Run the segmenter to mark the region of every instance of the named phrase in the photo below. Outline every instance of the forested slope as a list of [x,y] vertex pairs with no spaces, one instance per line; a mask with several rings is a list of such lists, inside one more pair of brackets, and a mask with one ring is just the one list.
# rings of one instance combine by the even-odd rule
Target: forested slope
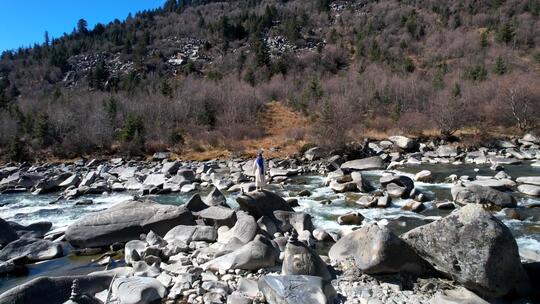
[[482,136],[488,131],[510,133],[535,130],[540,112],[540,0],[382,1],[264,1],[246,0],[222,2],[169,0],[162,7],[89,29],[82,19],[72,33],[59,37],[45,37],[44,42],[33,47],[3,52],[0,62],[0,148],[6,158],[18,159],[45,154],[66,157],[96,153],[142,154],[167,149],[180,153],[198,151],[214,147],[242,153],[239,140],[263,138],[267,131],[260,116],[268,102],[277,100],[306,117],[307,124],[294,127],[290,132],[290,141],[302,140],[337,147],[348,141],[362,138],[369,131],[417,134],[428,131],[447,136],[460,129]]

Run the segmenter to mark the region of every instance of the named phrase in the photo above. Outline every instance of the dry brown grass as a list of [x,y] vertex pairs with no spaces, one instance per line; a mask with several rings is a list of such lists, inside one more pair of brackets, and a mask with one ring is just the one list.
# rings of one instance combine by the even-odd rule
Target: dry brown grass
[[232,151],[223,147],[215,147],[207,145],[201,145],[199,151],[190,150],[178,155],[178,158],[196,160],[205,160],[217,158],[228,158],[232,156],[245,157],[254,157],[258,150],[263,149],[267,158],[284,158],[292,155],[298,152],[303,145],[307,143],[305,134],[308,134],[311,127],[309,120],[282,103],[274,101],[267,104],[264,110],[259,115],[257,125],[264,127],[264,137],[257,139],[249,139],[241,140],[235,145],[237,151]]

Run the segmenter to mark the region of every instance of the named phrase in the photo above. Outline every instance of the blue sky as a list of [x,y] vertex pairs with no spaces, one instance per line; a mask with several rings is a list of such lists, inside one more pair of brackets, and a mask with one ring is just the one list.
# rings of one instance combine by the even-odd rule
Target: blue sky
[[93,28],[97,22],[107,23],[116,19],[124,20],[128,14],[143,10],[156,8],[162,5],[165,0],[23,0],[0,0],[0,52],[9,49],[15,49],[21,46],[29,46],[36,42],[42,43],[44,39],[44,34],[47,30],[51,38],[60,36],[65,32],[70,33],[80,18],[87,20],[89,29]]

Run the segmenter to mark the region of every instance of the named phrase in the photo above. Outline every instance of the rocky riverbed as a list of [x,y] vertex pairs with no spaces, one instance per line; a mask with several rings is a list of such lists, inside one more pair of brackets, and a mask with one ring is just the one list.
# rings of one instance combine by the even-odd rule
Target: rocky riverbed
[[391,137],[387,140],[366,142],[353,153],[334,156],[314,147],[298,158],[268,160],[270,183],[265,192],[254,191],[250,161],[238,159],[197,162],[171,160],[169,153],[157,153],[149,162],[120,159],[75,161],[71,163],[7,164],[0,168],[0,303],[65,303],[71,296],[76,303],[484,303],[533,303],[538,300],[538,263],[540,259],[540,162],[540,139],[530,134],[520,138],[493,141],[481,149],[467,150],[454,143],[422,142],[400,136]]

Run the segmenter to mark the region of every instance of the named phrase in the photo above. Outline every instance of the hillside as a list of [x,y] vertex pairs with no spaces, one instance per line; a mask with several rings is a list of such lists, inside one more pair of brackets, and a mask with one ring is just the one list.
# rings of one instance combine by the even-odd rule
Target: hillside
[[536,130],[540,111],[540,0],[492,1],[331,1],[181,1],[169,0],[161,7],[88,29],[85,20],[79,21],[73,33],[51,39],[33,47],[3,52],[0,61],[0,151],[6,159],[18,160],[37,156],[73,157],[92,154],[139,155],[167,149],[187,157],[198,158],[252,153],[260,147],[290,154],[307,142],[336,147],[367,136],[391,133],[451,135],[460,130],[481,138],[489,133],[510,134]]

